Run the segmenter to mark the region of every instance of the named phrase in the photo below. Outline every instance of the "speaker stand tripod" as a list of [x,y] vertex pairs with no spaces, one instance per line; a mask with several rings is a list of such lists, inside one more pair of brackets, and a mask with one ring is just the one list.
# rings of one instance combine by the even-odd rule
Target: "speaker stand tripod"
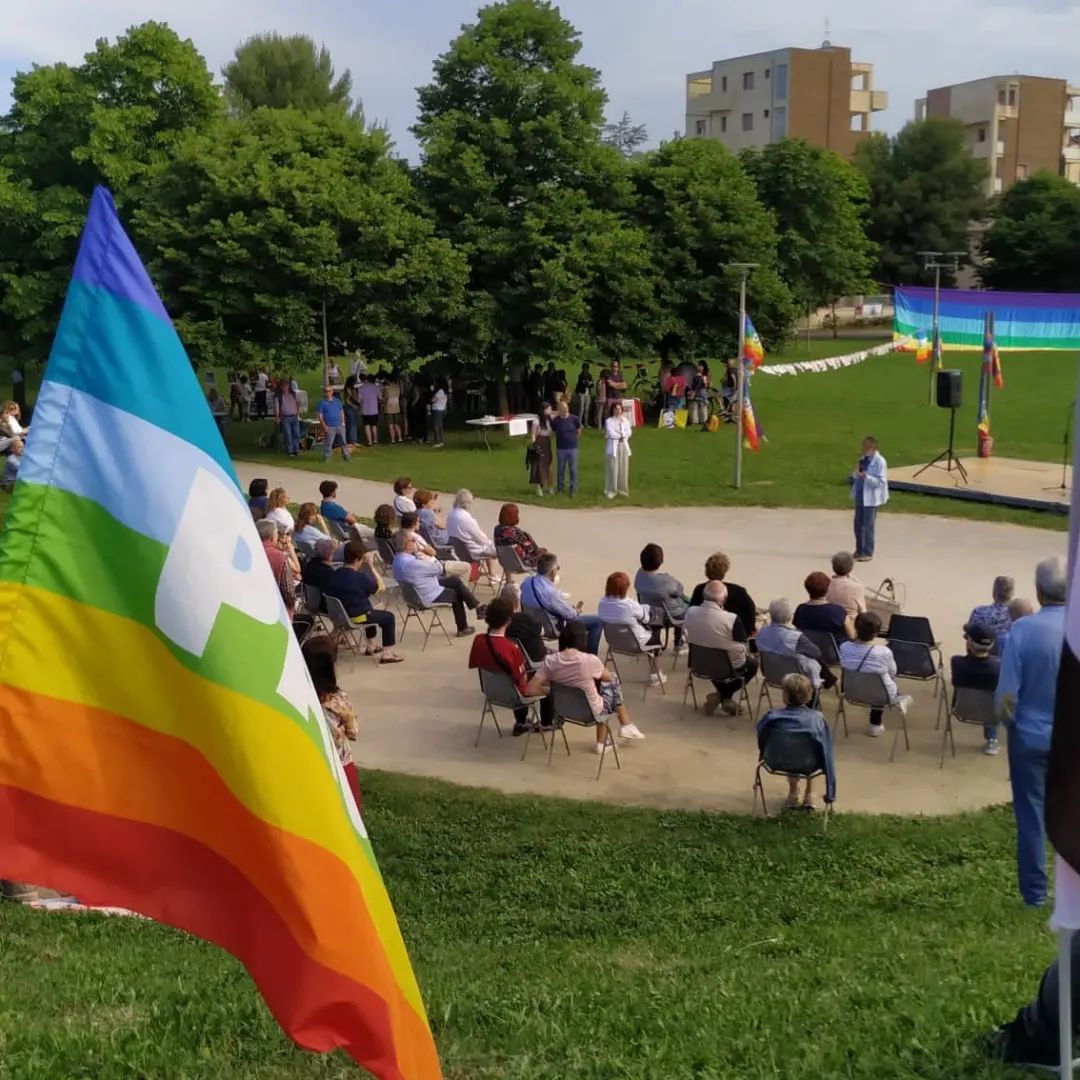
[[915,473],[915,479],[932,466],[942,468],[951,473],[955,468],[964,484],[969,483],[967,472],[961,461],[954,452],[955,426],[957,408],[953,407],[950,409],[949,446]]
[[1063,439],[1062,464],[1061,481],[1059,485],[1045,487],[1041,490],[1064,493],[1069,490],[1068,479],[1068,468],[1070,456],[1070,443],[1072,431],[1072,426],[1076,403],[1075,398],[1070,404],[1067,413]]

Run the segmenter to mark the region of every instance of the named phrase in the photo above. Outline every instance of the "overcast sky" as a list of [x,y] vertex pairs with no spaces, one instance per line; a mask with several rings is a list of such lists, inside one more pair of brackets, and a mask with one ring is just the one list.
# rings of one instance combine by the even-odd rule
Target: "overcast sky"
[[[721,0],[564,0],[560,10],[582,32],[582,60],[599,69],[609,100],[609,116],[628,110],[635,122],[646,124],[652,143],[684,128],[684,74],[709,67],[715,59],[787,46],[820,46],[827,15],[833,44],[851,46],[854,58],[874,63],[876,86],[889,92],[890,109],[875,117],[875,127],[892,132],[913,116],[913,101],[929,87],[995,74],[1021,73],[1061,77],[1080,84],[1080,0],[917,0],[873,5],[853,0],[827,0],[819,6],[802,0],[776,0],[758,4]],[[256,31],[303,32],[328,45],[338,69],[349,67],[368,117],[387,121],[400,151],[415,160],[417,148],[408,130],[415,115],[415,88],[429,80],[432,62],[479,7],[469,0],[161,0],[96,0],[91,4],[67,0],[0,0],[0,111],[8,107],[11,74],[34,63],[77,62],[99,36],[113,38],[129,26],[148,19],[162,20],[194,41],[217,76],[238,42]]]

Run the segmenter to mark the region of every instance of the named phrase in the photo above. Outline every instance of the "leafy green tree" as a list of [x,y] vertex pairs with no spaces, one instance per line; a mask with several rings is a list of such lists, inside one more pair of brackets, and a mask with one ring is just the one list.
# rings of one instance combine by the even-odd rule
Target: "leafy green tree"
[[1048,172],[1041,172],[1014,185],[992,205],[990,224],[983,239],[982,250],[985,260],[980,270],[981,281],[987,288],[1007,290],[1039,290],[1055,292],[1080,292],[1080,188],[1062,177]]
[[617,150],[622,156],[632,159],[640,156],[641,152],[640,147],[649,140],[646,125],[633,125],[629,112],[625,110],[617,123],[605,123],[602,128],[602,141]]
[[361,105],[352,101],[352,77],[348,69],[336,77],[330,53],[324,44],[317,46],[309,36],[298,34],[286,36],[274,32],[254,35],[236,47],[234,58],[222,70],[225,83],[225,97],[231,113],[243,115],[261,107],[276,109],[294,108],[306,111],[339,108],[362,119]]
[[636,214],[641,226],[651,235],[659,281],[660,310],[664,313],[660,346],[662,355],[733,355],[738,347],[738,274],[726,265],[740,261],[760,264],[749,279],[748,304],[755,325],[767,343],[778,344],[790,333],[795,314],[791,293],[778,274],[777,235],[771,215],[759,202],[753,181],[723,145],[711,140],[677,140],[647,155],[633,171],[639,199]]
[[949,118],[934,118],[908,124],[892,139],[880,134],[872,135],[857,146],[855,162],[870,184],[870,214],[868,235],[880,248],[876,279],[889,284],[909,284],[929,281],[919,251],[966,251],[969,246],[969,227],[984,216],[986,165],[970,155],[962,122]]
[[199,362],[244,363],[257,359],[280,368],[313,366],[321,354],[321,304],[326,299],[331,337],[371,355],[407,361],[416,354],[419,337],[459,313],[465,281],[465,263],[446,241],[434,237],[432,223],[420,213],[408,172],[387,154],[387,140],[381,132],[366,132],[338,108],[318,112],[260,109],[243,118],[223,120],[210,131],[187,139],[170,169],[157,176],[149,198],[134,220],[152,253],[151,268],[182,336]]
[[801,140],[785,139],[760,150],[745,151],[739,159],[756,184],[759,199],[774,213],[778,228],[778,268],[801,310],[820,307],[842,296],[865,291],[871,287],[871,276],[877,253],[865,230],[869,189],[866,179],[854,166],[837,155]]
[[438,230],[463,253],[469,264],[468,316],[458,327],[454,348],[458,357],[474,359],[498,377],[509,358],[559,354],[599,337],[611,348],[630,323],[615,331],[609,318],[593,315],[592,300],[607,291],[609,296],[627,295],[632,286],[609,266],[601,276],[605,232],[621,227],[620,214],[633,198],[623,159],[599,140],[605,97],[595,70],[578,63],[579,35],[552,4],[538,0],[508,0],[485,7],[435,63],[433,81],[419,91],[419,120],[414,130],[423,151],[418,183],[435,216]]
[[221,113],[220,97],[205,63],[193,46],[164,25],[150,22],[133,28],[112,44],[100,39],[81,65],[56,64],[17,74],[13,81],[13,100],[9,112],[0,119],[0,353],[23,359],[44,357],[56,327],[90,193],[99,182],[110,187],[122,211],[129,212],[141,201],[152,178],[167,166],[186,133],[208,127]]

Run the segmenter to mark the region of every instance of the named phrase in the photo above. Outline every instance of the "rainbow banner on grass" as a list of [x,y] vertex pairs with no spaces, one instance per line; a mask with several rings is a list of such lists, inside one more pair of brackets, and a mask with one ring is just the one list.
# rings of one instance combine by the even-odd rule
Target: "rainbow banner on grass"
[[[983,344],[984,315],[990,311],[995,316],[995,339],[1000,350],[1080,350],[1080,293],[1032,293],[942,289],[940,293],[939,325],[942,346],[952,348],[981,349]],[[932,340],[933,288],[898,287],[895,291],[894,339],[917,338],[920,332]]]
[[0,867],[7,876],[74,892],[87,904],[124,906],[219,944],[243,961],[282,1028],[301,1046],[322,1052],[340,1047],[382,1080],[427,1080],[441,1074],[417,985],[359,812],[349,791],[277,587],[196,375],[105,190],[94,195],[8,516],[0,558]]

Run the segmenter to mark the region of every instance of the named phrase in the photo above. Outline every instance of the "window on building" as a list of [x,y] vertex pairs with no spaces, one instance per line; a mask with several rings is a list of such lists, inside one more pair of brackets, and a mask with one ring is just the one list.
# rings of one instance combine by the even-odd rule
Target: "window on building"
[[753,130],[753,113],[742,113],[742,131],[747,132]]
[[726,133],[727,129],[727,116],[720,116],[720,133]]
[[773,94],[775,99],[782,100],[786,99],[788,92],[788,66],[785,64],[779,64],[776,69],[776,77],[773,81]]
[[1028,165],[1025,163],[1018,163],[1017,167],[1016,176],[1016,180],[1026,180],[1029,174]]
[[764,113],[764,119],[768,119],[770,115],[770,110],[765,108]]
[[721,76],[721,91],[725,93],[728,89],[728,79],[726,75]]
[[754,90],[754,72],[750,71],[743,73],[743,90]]
[[999,88],[998,93],[998,104],[1004,106],[1006,103],[1006,90],[1003,88]]
[[982,143],[986,141],[987,134],[985,128],[981,127],[977,129],[977,142]]
[[765,79],[769,79],[770,77],[770,70],[771,69],[767,68],[764,71],[764,75]]
[[1016,105],[1017,93],[1016,87],[1010,86],[1008,90],[1008,106],[1013,107]]
[[697,119],[695,122],[695,134],[699,136],[705,135],[707,131],[707,121],[704,119]]
[[772,110],[772,124],[773,138],[777,140],[782,139],[787,137],[786,113],[786,107],[778,106]]

